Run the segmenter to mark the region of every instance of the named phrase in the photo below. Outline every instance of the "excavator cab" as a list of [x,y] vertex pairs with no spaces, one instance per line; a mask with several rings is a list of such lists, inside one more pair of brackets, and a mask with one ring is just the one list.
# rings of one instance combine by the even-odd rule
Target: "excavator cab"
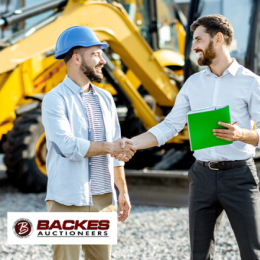
[[176,4],[174,4],[174,1],[164,0],[155,0],[151,1],[145,0],[119,0],[126,10],[130,18],[137,26],[142,35],[146,40],[149,44],[153,50],[164,49],[171,49],[177,52],[183,53],[184,42],[183,41],[185,36],[181,35],[184,31],[180,31],[179,24],[184,25],[185,27],[186,22],[185,17]]
[[[38,9],[39,14],[37,14],[30,17],[26,18],[19,22],[14,24],[9,25],[5,25],[0,28],[0,39],[5,39],[9,38],[13,35],[17,34],[20,35],[29,31],[33,27],[42,22],[45,22],[58,11],[62,11],[58,9],[60,8],[54,9],[50,9],[46,11],[42,12],[42,8],[47,6],[49,1],[47,0],[13,0],[11,1],[5,0],[0,2],[1,17],[7,18],[12,16],[13,18],[16,15],[21,15],[26,12],[30,12],[30,10],[35,14],[35,9]],[[4,24],[0,24],[1,26]]]

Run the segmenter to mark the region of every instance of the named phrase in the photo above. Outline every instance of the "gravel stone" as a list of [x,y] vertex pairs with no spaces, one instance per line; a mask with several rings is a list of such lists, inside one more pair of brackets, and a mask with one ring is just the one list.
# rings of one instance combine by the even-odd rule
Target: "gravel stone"
[[[129,218],[123,223],[118,223],[118,244],[112,247],[112,259],[123,260],[189,260],[190,254],[188,224],[188,208],[175,208],[144,206],[132,206],[131,212]],[[7,245],[7,232],[6,228],[7,216],[7,212],[17,212],[21,211],[36,212],[45,212],[46,208],[44,200],[46,193],[34,194],[24,194],[13,188],[7,180],[4,172],[5,168],[1,162],[1,154],[0,157],[0,260],[52,260],[52,249],[50,245]],[[239,250],[232,230],[226,215],[224,215],[217,233],[217,240],[215,260],[240,260]],[[80,260],[84,259],[82,254]]]

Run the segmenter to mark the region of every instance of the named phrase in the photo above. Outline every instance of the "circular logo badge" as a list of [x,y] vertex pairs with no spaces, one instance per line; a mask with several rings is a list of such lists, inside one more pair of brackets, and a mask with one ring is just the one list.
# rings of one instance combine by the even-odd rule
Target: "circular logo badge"
[[31,235],[33,231],[33,226],[30,220],[22,218],[16,221],[13,226],[13,231],[17,237],[21,238],[25,238]]

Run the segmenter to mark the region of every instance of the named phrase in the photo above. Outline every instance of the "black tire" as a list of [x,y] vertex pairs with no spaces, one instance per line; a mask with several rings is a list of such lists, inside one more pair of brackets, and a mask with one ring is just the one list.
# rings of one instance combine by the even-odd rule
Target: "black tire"
[[41,171],[37,165],[35,158],[36,154],[36,144],[40,137],[44,132],[44,128],[41,122],[41,108],[36,109],[31,111],[23,114],[17,119],[14,122],[14,126],[12,130],[8,132],[6,136],[6,140],[3,145],[3,149],[5,154],[4,161],[7,167],[7,174],[12,184],[17,187],[20,191],[28,193],[29,192],[42,192],[46,191],[47,183],[47,176]]
[[3,144],[6,140],[6,135],[4,134],[0,140],[0,153],[4,153],[3,148]]

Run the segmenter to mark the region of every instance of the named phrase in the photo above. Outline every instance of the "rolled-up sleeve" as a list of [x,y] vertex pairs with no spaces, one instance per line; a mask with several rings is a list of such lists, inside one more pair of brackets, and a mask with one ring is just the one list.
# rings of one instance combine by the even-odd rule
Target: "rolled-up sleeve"
[[[114,127],[113,141],[118,140],[116,139],[121,138],[121,130],[119,122],[116,107],[112,96],[111,94],[111,99],[112,115],[113,125]],[[120,166],[124,166],[126,164],[122,161],[120,161],[114,158],[113,157],[114,163],[114,167]]]
[[187,111],[188,113],[191,109],[190,108],[190,104],[188,94],[188,88],[189,84],[187,79],[187,81],[183,86],[176,98],[175,104],[171,111],[162,122],[155,126],[150,129],[149,128],[149,132],[153,134],[156,138],[158,142],[158,146],[162,146],[165,142],[173,137],[178,135],[178,132],[182,130],[187,121]]
[[57,153],[64,157],[66,157],[72,161],[79,161],[83,160],[90,146],[90,141],[80,138],[74,136],[71,130],[70,124],[66,114],[66,108],[65,103],[63,99],[59,94],[50,92],[51,93],[46,94],[43,100],[42,105],[42,122],[44,126],[45,130],[46,136],[50,141]]
[[254,82],[250,93],[249,94],[249,99],[248,103],[249,113],[253,121],[255,122],[256,126],[255,130],[257,133],[259,138],[257,148],[260,148],[260,77],[257,77]]

